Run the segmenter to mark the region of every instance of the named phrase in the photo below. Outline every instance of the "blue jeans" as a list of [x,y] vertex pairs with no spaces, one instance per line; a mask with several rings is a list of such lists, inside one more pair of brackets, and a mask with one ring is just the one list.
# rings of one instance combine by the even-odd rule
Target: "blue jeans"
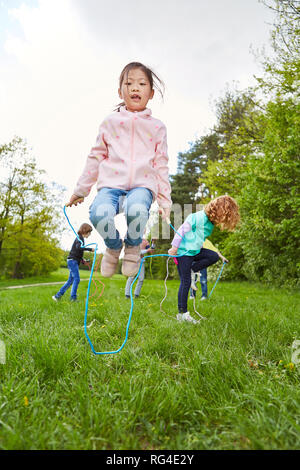
[[207,291],[207,269],[205,268],[200,271],[200,281],[202,293],[202,297],[207,297],[208,292]]
[[146,224],[149,217],[149,211],[153,198],[152,193],[149,189],[142,187],[135,188],[131,190],[125,190],[109,188],[104,187],[100,189],[89,209],[90,213],[90,220],[103,239],[107,247],[111,249],[118,250],[122,247],[122,241],[119,233],[115,226],[114,217],[123,210],[124,211],[128,229],[125,240],[125,244],[129,246],[137,246],[141,244]]
[[[145,263],[143,262],[140,272],[135,289],[134,294],[135,296],[139,296],[143,283],[145,275]],[[131,276],[133,277],[128,277],[126,284],[125,290],[125,294],[126,296],[130,296],[130,289],[131,285],[134,280],[136,276]]]
[[77,260],[69,259],[68,258],[67,263],[70,272],[69,277],[67,281],[57,293],[55,296],[58,299],[63,296],[66,291],[72,285],[71,293],[71,297],[72,301],[77,299],[77,291],[80,280],[79,269]]
[[[200,282],[202,294],[202,297],[207,297],[208,292],[207,289],[207,268],[203,268],[205,269],[200,270]],[[196,297],[196,291],[194,291],[191,287],[190,291],[190,295],[194,297]],[[195,273],[195,285],[197,281],[197,273]]]

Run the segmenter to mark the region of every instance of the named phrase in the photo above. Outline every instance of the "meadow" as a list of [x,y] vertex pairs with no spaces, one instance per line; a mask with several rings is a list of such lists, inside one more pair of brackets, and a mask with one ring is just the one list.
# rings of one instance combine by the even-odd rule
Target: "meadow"
[[[119,354],[100,356],[94,355],[84,334],[83,324],[87,281],[79,285],[79,301],[71,304],[67,294],[57,304],[50,298],[57,290],[57,286],[28,287],[14,290],[0,290],[0,339],[6,345],[6,362],[0,366],[0,449],[38,449],[42,450],[75,449],[170,449],[221,449],[298,449],[300,441],[300,392],[299,388],[300,366],[291,361],[293,340],[300,339],[299,293],[256,284],[220,281],[210,301],[201,302],[198,296],[197,309],[206,318],[197,325],[176,322],[178,280],[168,281],[168,296],[163,305],[164,313],[158,307],[164,295],[163,281],[145,280],[140,299],[135,300],[128,341]],[[105,280],[105,289],[102,298],[91,297],[88,318],[88,333],[97,351],[116,350],[123,343],[131,302],[124,297],[125,280],[121,275]],[[66,271],[61,270],[40,282],[66,280]],[[0,289],[13,283],[1,280]]]

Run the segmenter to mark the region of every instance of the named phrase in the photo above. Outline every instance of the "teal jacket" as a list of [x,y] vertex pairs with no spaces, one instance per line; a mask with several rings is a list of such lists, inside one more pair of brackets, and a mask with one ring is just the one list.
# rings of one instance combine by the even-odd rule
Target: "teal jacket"
[[190,214],[187,218],[185,222],[188,222],[191,226],[191,230],[185,234],[183,239],[181,242],[177,252],[179,255],[196,256],[200,251],[206,238],[210,236],[213,230],[214,226],[205,213],[203,209],[201,211],[194,213]]

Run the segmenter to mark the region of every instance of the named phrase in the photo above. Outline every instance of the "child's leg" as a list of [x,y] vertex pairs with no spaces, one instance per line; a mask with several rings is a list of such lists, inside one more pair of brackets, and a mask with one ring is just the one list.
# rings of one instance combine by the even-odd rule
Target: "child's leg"
[[140,273],[138,279],[136,286],[135,291],[134,293],[137,298],[140,294],[140,293],[143,283],[145,275],[145,264],[143,263],[141,267]]
[[202,248],[200,252],[200,253],[193,257],[192,269],[195,271],[201,271],[201,270],[210,266],[216,263],[219,259],[219,258],[218,254],[214,251],[203,248]]
[[188,295],[191,283],[191,268],[194,257],[190,256],[181,256],[177,258],[178,262],[177,266],[180,278],[180,285],[178,293],[178,309],[179,313],[183,313],[187,312],[187,303]]
[[70,268],[72,271],[73,278],[74,280],[72,285],[71,294],[71,300],[76,300],[77,298],[77,291],[80,280],[79,269],[77,261],[73,260],[69,260],[70,262]]
[[134,279],[133,275],[132,277],[128,277],[125,288],[125,295],[126,297],[130,297],[130,288],[132,283]]
[[118,189],[108,188],[101,188],[90,207],[90,219],[92,223],[104,240],[105,243],[108,248],[114,250],[120,250],[122,247],[122,242],[118,230],[116,230],[114,219],[115,215],[119,213],[120,200],[127,192]]
[[55,295],[55,298],[58,299],[62,297],[67,290],[72,284],[74,280],[71,268],[70,267],[69,262],[73,260],[67,260],[68,267],[69,271],[69,277],[67,281]]
[[125,245],[132,246],[140,246],[144,232],[149,216],[149,210],[151,206],[153,198],[151,191],[148,188],[139,187],[128,191],[127,195],[124,202],[124,210],[128,229],[125,240]]
[[207,297],[207,268],[205,268],[200,271],[200,281],[202,293],[202,297]]
[[149,216],[149,211],[153,197],[151,191],[146,188],[139,187],[128,191],[124,204],[124,210],[128,228],[125,240],[125,251],[122,266],[122,273],[126,276],[134,276],[137,274],[141,260],[140,257],[140,246],[144,232]]

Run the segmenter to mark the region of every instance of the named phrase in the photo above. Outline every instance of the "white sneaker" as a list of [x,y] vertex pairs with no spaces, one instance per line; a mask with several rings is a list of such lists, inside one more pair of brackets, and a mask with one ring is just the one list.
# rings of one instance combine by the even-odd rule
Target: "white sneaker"
[[193,300],[194,298],[191,294],[189,298],[191,300]]
[[190,316],[189,312],[184,312],[186,313],[182,314],[184,322],[185,321],[187,321],[192,323],[195,324],[199,323],[199,321],[197,321],[192,317]]
[[183,315],[184,314],[179,314],[181,313],[177,314],[176,319],[179,321],[183,321],[184,320]]
[[52,299],[57,302],[59,300],[54,296],[52,296]]
[[203,301],[203,300],[207,300],[207,297],[206,296],[202,296],[200,300]]

